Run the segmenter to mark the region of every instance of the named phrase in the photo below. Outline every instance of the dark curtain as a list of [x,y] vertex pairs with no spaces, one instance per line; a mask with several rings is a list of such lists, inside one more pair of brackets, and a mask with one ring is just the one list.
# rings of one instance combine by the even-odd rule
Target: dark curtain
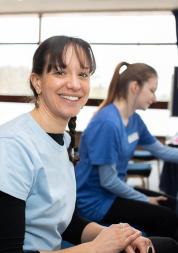
[[172,11],[173,13],[175,18],[176,26],[176,30],[177,42],[176,43],[178,47],[178,10],[174,10]]
[[[171,101],[172,101],[171,104],[171,116],[178,117],[178,67],[177,65],[174,69],[173,82],[173,89]],[[172,12],[175,18],[176,32],[176,44],[178,48],[178,9],[175,10],[172,11]]]

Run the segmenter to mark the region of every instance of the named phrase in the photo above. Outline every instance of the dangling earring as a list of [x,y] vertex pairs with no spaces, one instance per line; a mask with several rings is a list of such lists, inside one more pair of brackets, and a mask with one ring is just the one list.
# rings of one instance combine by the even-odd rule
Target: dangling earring
[[38,91],[37,93],[36,91],[37,95],[35,102],[35,107],[38,108],[39,108],[39,100],[41,92]]

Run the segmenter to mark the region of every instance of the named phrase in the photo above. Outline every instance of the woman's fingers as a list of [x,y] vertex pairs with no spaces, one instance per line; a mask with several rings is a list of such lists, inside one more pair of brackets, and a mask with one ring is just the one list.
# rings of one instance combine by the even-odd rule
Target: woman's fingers
[[[141,235],[140,231],[137,230],[125,223],[123,224],[115,224],[102,230],[99,235],[98,235],[94,241],[94,246],[97,250],[97,252],[106,253],[111,253],[109,252],[117,253],[122,251],[138,237]],[[132,253],[132,251],[129,252]]]

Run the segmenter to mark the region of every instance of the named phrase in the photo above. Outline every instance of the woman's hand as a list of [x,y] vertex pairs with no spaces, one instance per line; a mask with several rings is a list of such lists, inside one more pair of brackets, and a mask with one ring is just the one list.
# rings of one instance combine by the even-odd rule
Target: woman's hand
[[148,238],[146,238],[142,236],[138,237],[125,249],[125,251],[127,253],[137,253],[135,252],[144,253],[149,253],[149,247],[153,248],[152,249],[152,253],[155,253],[155,251],[152,243],[150,239]]
[[[104,228],[95,239],[91,242],[93,247],[95,248],[97,253],[118,253],[125,249],[129,245],[135,241],[136,239],[140,237],[141,233],[141,232],[135,229],[129,225],[125,223],[120,223],[122,224],[116,224],[112,225],[109,227]],[[137,242],[134,244],[137,245]]]
[[155,197],[149,197],[149,203],[157,205],[159,205],[160,200],[161,201],[165,201],[168,199],[164,196],[159,196]]

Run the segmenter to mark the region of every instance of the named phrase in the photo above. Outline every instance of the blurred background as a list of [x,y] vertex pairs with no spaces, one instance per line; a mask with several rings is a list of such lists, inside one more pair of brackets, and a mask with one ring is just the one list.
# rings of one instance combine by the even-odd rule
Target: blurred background
[[[178,108],[178,83],[177,79],[178,67],[178,47],[176,27],[176,22],[178,25],[178,0],[65,0],[0,0],[0,123],[3,123],[23,112],[30,110],[34,105],[28,102],[32,94],[29,87],[29,75],[31,68],[32,56],[39,43],[50,36],[57,35],[66,35],[80,37],[88,41],[91,45],[95,55],[97,64],[97,69],[91,80],[91,89],[90,98],[87,104],[81,111],[78,117],[77,124],[77,130],[80,134],[87,124],[98,105],[105,97],[112,74],[117,63],[121,61],[126,61],[130,63],[137,62],[143,62],[152,66],[157,70],[159,77],[159,85],[156,93],[157,101],[151,108],[144,112],[139,112],[152,133],[164,142],[170,140],[178,131],[178,119],[176,113],[173,113],[173,103],[175,108]],[[150,187],[154,189],[158,187],[159,178],[155,172],[152,177]]]

